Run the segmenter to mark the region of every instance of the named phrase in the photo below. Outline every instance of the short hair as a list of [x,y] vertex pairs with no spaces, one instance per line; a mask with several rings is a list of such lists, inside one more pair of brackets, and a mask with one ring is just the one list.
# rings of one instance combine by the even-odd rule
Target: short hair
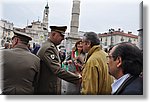
[[86,32],[84,35],[84,36],[86,39],[87,40],[91,42],[91,46],[98,45],[100,45],[100,41],[97,34],[93,32]]
[[21,40],[22,44],[28,45],[29,41],[29,40],[24,37],[20,36],[16,36]]
[[122,66],[121,66],[123,70],[123,74],[127,74],[128,73],[134,76],[139,76],[140,74],[143,70],[143,54],[141,50],[135,45],[131,43],[127,42],[125,42],[117,44],[115,49],[113,53],[112,54],[112,55],[115,61],[119,55],[122,59]]

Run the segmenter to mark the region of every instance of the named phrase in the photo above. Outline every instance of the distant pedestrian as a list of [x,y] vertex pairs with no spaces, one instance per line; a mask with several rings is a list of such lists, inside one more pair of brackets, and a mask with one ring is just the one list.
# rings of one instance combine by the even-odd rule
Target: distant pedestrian
[[65,60],[66,56],[66,51],[64,47],[65,46],[59,46],[59,54],[61,62],[61,64],[62,66],[62,62]]
[[29,51],[28,46],[29,41],[33,39],[25,33],[18,31],[14,30],[14,35],[12,38],[12,49],[7,49],[2,51],[3,56],[2,67],[3,74],[2,85],[2,93],[5,95],[22,95],[35,94],[37,82],[38,80],[38,76],[40,68],[40,59]]
[[85,65],[83,65],[82,75],[82,79],[81,94],[90,95],[100,95],[111,94],[111,85],[113,81],[113,78],[109,75],[108,71],[107,60],[106,58],[107,54],[105,51],[104,52],[100,46],[100,41],[96,33],[92,32],[88,32],[84,34],[82,41],[83,48],[83,52],[87,53],[87,55],[85,61]]
[[32,52],[32,48],[31,47],[29,42],[27,46],[30,51],[31,52]]
[[10,49],[10,47],[9,42],[5,42],[4,45],[4,49]]
[[114,46],[109,52],[108,59],[109,73],[113,76],[114,76],[116,80],[112,85],[112,94],[117,95],[142,95],[143,93],[143,77],[141,77],[141,75],[143,71],[143,56],[142,52],[136,45],[126,42],[122,43],[120,43]]
[[39,44],[35,44],[33,50],[31,52],[36,55],[39,49],[40,49],[40,45]]

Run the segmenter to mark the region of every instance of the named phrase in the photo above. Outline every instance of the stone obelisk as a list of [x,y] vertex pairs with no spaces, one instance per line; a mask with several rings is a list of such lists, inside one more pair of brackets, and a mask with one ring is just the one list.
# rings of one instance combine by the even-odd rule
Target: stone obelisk
[[142,51],[143,49],[143,0],[140,4],[140,17],[139,21],[140,19],[139,28],[141,29],[137,30],[139,32],[138,37],[138,46]]
[[70,28],[70,32],[67,38],[66,37],[67,43],[67,47],[66,45],[67,51],[71,51],[72,47],[73,47],[77,40],[79,40],[78,30],[79,26],[79,22],[80,8],[80,0],[73,0],[72,14]]

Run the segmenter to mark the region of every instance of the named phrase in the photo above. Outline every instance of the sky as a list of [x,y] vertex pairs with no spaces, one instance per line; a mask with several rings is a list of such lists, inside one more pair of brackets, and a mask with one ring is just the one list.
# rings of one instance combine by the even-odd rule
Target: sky
[[[137,35],[139,27],[140,19],[139,5],[141,1],[142,0],[79,0],[81,1],[80,6],[79,27],[79,31],[85,31],[83,32],[93,31],[97,33],[102,33],[109,32],[107,31],[111,28],[118,30],[118,28],[120,28],[126,32],[130,31]],[[9,22],[14,23],[14,26],[23,28],[28,25],[26,24],[31,24],[31,22],[39,20],[42,21],[44,9],[48,1],[49,9],[49,26],[52,25],[67,25],[67,32],[71,31],[70,30],[71,15],[72,9],[73,0],[1,0],[0,7],[0,19],[8,20]]]

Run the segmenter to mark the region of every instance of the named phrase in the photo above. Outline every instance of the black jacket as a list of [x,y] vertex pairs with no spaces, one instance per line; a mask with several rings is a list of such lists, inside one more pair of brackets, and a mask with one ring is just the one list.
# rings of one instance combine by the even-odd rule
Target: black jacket
[[143,78],[141,77],[136,77],[130,76],[130,77],[126,79],[123,83],[113,95],[143,95]]

